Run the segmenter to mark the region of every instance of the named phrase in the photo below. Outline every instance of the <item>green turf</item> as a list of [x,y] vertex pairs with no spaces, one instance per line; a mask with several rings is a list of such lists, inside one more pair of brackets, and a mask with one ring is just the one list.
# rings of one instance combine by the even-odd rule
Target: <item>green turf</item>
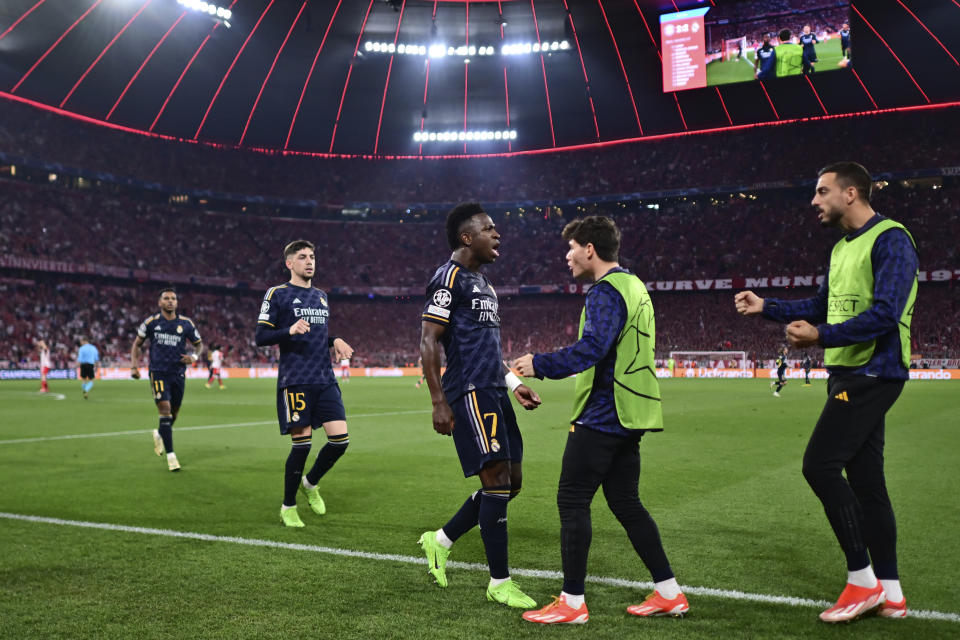
[[[743,53],[745,58],[738,60],[720,60],[712,62],[707,65],[707,82],[708,86],[755,80],[754,70],[755,52],[751,49]],[[839,69],[838,64],[842,57],[839,37],[815,45],[819,62],[814,65],[817,73]]]
[[[817,607],[751,603],[715,596],[691,596],[692,614],[685,619],[639,620],[623,611],[646,594],[637,588],[589,583],[587,597],[592,619],[584,628],[558,630],[522,622],[519,612],[486,602],[484,571],[460,567],[449,568],[450,588],[434,587],[424,567],[395,560],[336,556],[307,549],[272,548],[0,518],[0,626],[3,637],[267,638],[377,638],[620,637],[647,632],[666,638],[770,638],[869,635],[881,638],[958,637],[960,623],[916,618],[902,621],[868,619],[837,628],[816,622]],[[283,465],[290,443],[276,432],[273,381],[231,380],[223,392],[190,381],[174,440],[183,471],[174,475],[153,452],[148,430],[156,424],[146,382],[99,382],[86,402],[75,382],[51,382],[65,400],[35,394],[36,382],[0,382],[0,441],[65,435],[139,431],[129,435],[0,444],[0,512],[416,557],[419,533],[442,525],[477,483],[463,478],[450,440],[432,433],[427,392],[405,379],[355,379],[343,387],[352,445],[320,487],[329,512],[317,518],[300,499],[305,529],[287,530],[279,522]],[[670,380],[662,382],[667,432],[649,435],[642,444],[641,497],[655,518],[681,584],[821,600],[833,599],[843,586],[844,562],[820,506],[799,474],[803,448],[826,394],[823,381],[807,389],[793,381],[776,400],[763,380]],[[955,383],[946,382],[910,383],[889,416],[886,455],[888,485],[897,510],[902,578],[911,608],[958,614],[960,585],[957,499],[960,490]],[[537,412],[519,414],[526,446],[523,493],[510,507],[511,567],[559,571],[559,527],[554,497],[573,383],[534,383],[546,402]],[[594,505],[590,575],[641,581],[650,579],[600,495]],[[450,562],[484,563],[479,534],[473,530],[456,544]],[[559,590],[558,579],[517,577],[526,592],[542,603]],[[192,430],[183,427],[238,423],[263,424]]]

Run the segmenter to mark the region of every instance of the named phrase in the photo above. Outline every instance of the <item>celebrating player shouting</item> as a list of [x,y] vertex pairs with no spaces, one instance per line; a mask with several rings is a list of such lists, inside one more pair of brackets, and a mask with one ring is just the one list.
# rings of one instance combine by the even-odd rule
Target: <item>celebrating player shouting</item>
[[[523,443],[506,387],[510,388],[524,409],[534,409],[541,403],[537,394],[506,369],[502,361],[498,298],[488,279],[478,269],[497,260],[500,237],[492,220],[477,203],[462,203],[450,211],[446,223],[447,240],[454,253],[436,272],[427,288],[427,300],[422,316],[421,357],[433,407],[433,427],[441,435],[452,435],[465,477],[478,475],[483,489],[470,495],[457,513],[440,530],[424,532],[419,542],[428,559],[429,571],[442,588],[448,585],[444,567],[452,545],[460,537],[479,523],[491,577],[486,593],[487,599],[512,607],[529,608],[537,605],[509,578],[508,561],[507,504],[521,489]],[[446,355],[447,367],[441,379],[441,345]]]
[[[315,265],[315,246],[307,240],[296,240],[284,248],[285,267],[291,271],[289,283],[270,288],[266,293],[260,309],[255,339],[258,346],[280,345],[277,403],[278,416],[281,434],[291,435],[292,447],[285,464],[284,496],[280,514],[284,524],[289,527],[305,527],[296,510],[296,495],[298,490],[304,492],[311,508],[319,516],[326,512],[325,504],[319,493],[318,482],[346,451],[349,441],[344,407],[331,362],[329,349],[333,348],[337,358],[350,358],[354,350],[344,340],[328,335],[329,307],[326,293],[311,286]],[[320,451],[312,468],[305,476],[303,470],[310,451],[313,428],[321,424],[327,436],[327,443]]]

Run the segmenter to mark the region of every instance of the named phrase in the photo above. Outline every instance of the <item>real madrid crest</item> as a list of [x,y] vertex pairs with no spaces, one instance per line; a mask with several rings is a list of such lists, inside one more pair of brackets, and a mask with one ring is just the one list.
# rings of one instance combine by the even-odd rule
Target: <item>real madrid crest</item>
[[495,439],[491,439],[490,445],[491,451],[496,452],[500,451],[500,446],[497,440]]
[[177,332],[178,334],[182,334],[183,332],[183,327],[180,325],[178,325],[177,328]]
[[300,416],[298,412],[294,412],[292,415],[292,421],[297,422],[300,420]]

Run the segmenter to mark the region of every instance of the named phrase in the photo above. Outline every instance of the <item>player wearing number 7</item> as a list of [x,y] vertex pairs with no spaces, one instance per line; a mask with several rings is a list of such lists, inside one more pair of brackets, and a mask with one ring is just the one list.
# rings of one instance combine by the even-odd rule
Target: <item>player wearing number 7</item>
[[[440,530],[424,532],[418,541],[427,557],[430,572],[440,587],[447,587],[446,561],[454,541],[479,524],[490,572],[486,599],[512,607],[529,608],[536,605],[510,578],[508,567],[507,503],[521,491],[523,442],[507,390],[508,386],[524,409],[534,409],[541,403],[538,395],[507,370],[502,360],[498,298],[488,279],[479,270],[482,265],[494,262],[499,255],[500,236],[491,218],[477,203],[464,203],[451,210],[446,221],[446,235],[453,253],[450,259],[436,271],[426,290],[427,299],[422,315],[421,358],[433,406],[432,418],[435,431],[443,435],[452,435],[465,477],[479,476],[482,488],[468,497],[460,509]],[[441,379],[441,347],[446,356],[446,369]]]
[[[334,350],[336,359],[351,357],[354,349],[342,339],[330,336],[328,330],[330,311],[326,293],[312,286],[315,264],[314,245],[307,240],[296,240],[284,248],[285,267],[290,270],[290,282],[269,289],[265,295],[260,310],[255,339],[258,346],[279,345],[280,357],[278,378],[277,409],[281,434],[290,434],[292,447],[285,464],[284,495],[280,513],[283,523],[289,527],[305,527],[296,510],[296,495],[299,490],[305,494],[314,513],[322,516],[327,509],[316,485],[346,451],[349,441],[344,406],[331,363],[330,348]],[[327,435],[327,443],[320,451],[312,468],[305,475],[303,471],[310,451],[313,429],[321,425]]]

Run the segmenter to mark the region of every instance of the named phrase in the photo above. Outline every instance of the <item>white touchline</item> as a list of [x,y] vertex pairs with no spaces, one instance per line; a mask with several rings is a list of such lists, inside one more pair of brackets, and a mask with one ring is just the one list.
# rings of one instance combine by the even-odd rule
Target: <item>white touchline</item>
[[[0,440],[0,445],[29,443],[49,441],[81,439],[132,435],[138,435],[150,433],[153,429],[137,429],[124,431],[66,435]],[[245,422],[176,427],[176,432],[252,426],[276,424],[276,420]],[[347,418],[348,422],[355,419],[386,416],[431,413],[430,409],[406,411],[359,414],[349,414]]]
[[[162,529],[73,520],[0,512],[0,518],[46,524],[197,540],[208,542],[223,542],[251,546],[303,551],[347,557],[412,564],[425,564],[424,557],[359,551],[314,545],[289,543],[270,540],[255,539]],[[832,602],[795,597],[770,595],[704,587],[682,586],[685,594],[803,607],[820,608],[831,606]],[[653,589],[653,583],[608,577],[587,576],[587,582],[643,590]],[[910,609],[908,616],[915,618],[937,620],[960,623],[960,614],[954,613]],[[530,578],[558,580],[562,579],[562,573],[555,571],[510,568],[511,574]],[[490,569],[486,564],[449,561],[447,567],[486,572]]]

